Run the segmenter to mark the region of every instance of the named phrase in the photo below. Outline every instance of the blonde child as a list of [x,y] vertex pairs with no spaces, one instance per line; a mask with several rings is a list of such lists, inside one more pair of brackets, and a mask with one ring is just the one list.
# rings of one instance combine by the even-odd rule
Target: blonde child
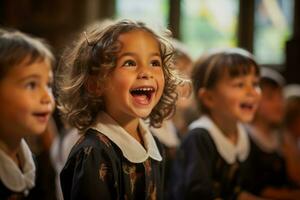
[[249,142],[245,131],[241,124],[252,120],[260,98],[260,90],[258,85],[259,79],[259,68],[257,64],[250,54],[244,50],[236,48],[216,51],[203,55],[196,63],[192,74],[192,78],[195,96],[202,116],[190,125],[190,129],[179,150],[174,169],[172,193],[172,199],[234,199],[247,197],[252,199],[251,195],[243,192],[240,186],[240,170],[242,166],[247,158],[249,151]]
[[0,199],[23,199],[35,185],[35,177],[36,171],[31,152],[23,137],[42,134],[46,129],[54,104],[51,87],[52,83],[52,68],[54,57],[45,44],[39,40],[17,31],[12,31],[0,30],[0,108],[1,112],[0,119]]
[[175,90],[179,82],[173,71],[171,63],[172,54],[168,40],[146,27],[143,23],[124,20],[112,24],[103,29],[93,28],[83,33],[79,40],[63,60],[65,64],[62,69],[67,69],[67,71],[59,73],[60,83],[59,101],[61,110],[71,126],[77,127],[81,131],[82,136],[72,149],[67,162],[61,173],[61,182],[64,200],[76,199],[163,199],[163,153],[160,145],[153,137],[143,119],[148,118],[152,126],[158,127],[166,117],[173,113],[177,95]]

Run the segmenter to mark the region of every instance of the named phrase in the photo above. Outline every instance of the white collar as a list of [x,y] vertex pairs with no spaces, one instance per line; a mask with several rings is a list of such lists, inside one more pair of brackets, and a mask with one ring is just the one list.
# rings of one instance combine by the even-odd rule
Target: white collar
[[146,149],[113,119],[107,114],[103,112],[100,112],[97,117],[96,123],[90,127],[100,132],[106,136],[120,148],[125,158],[127,158],[130,162],[137,163],[141,163],[145,161],[150,157],[158,161],[163,161],[155,141],[146,124],[141,120],[139,120],[139,128],[141,132]]
[[230,164],[234,163],[237,159],[240,161],[244,161],[248,156],[250,149],[249,140],[245,130],[243,126],[240,124],[237,125],[238,131],[238,140],[236,145],[235,145],[230,141],[226,138],[222,132],[211,119],[207,116],[202,116],[197,120],[192,123],[189,127],[189,129],[200,128],[202,128],[207,129],[216,146],[217,150],[221,156],[226,162]]
[[5,152],[0,149],[0,178],[4,185],[9,189],[16,192],[22,192],[32,188],[35,184],[35,172],[36,170],[31,151],[25,141],[26,140],[21,140],[20,148],[18,154],[20,155],[20,159],[22,160],[23,165],[21,171],[20,169],[17,165]]
[[161,124],[163,125],[159,128],[150,127],[151,132],[159,139],[160,142],[164,144],[168,147],[174,148],[178,146],[180,142],[176,132],[176,129],[172,120],[166,120]]
[[247,125],[246,127],[248,131],[250,136],[253,140],[258,146],[262,151],[269,153],[275,152],[279,151],[280,147],[279,136],[278,138],[278,133],[274,132],[267,138],[266,136],[265,138],[263,134],[260,134],[259,130],[254,127],[255,126]]

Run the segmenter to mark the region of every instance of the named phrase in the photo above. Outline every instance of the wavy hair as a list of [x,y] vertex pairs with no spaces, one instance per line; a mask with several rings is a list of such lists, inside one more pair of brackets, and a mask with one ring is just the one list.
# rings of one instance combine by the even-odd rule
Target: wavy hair
[[118,38],[121,34],[136,30],[142,30],[151,33],[159,43],[165,81],[165,85],[162,97],[149,116],[150,125],[156,127],[160,127],[163,120],[172,115],[175,111],[175,105],[177,98],[176,87],[184,82],[176,72],[173,66],[173,49],[168,39],[170,35],[170,31],[166,30],[162,35],[160,35],[145,25],[144,23],[126,20],[110,23],[104,27],[100,25],[96,25],[83,32],[78,39],[70,48],[65,51],[60,63],[56,78],[57,80],[58,106],[61,111],[63,116],[70,125],[75,127],[82,131],[86,129],[93,123],[98,112],[104,109],[104,103],[100,97],[91,93],[87,90],[86,86],[91,76],[97,75],[97,83],[101,84],[105,82],[110,74],[115,68],[117,59],[117,55],[121,48],[121,44],[118,42]]

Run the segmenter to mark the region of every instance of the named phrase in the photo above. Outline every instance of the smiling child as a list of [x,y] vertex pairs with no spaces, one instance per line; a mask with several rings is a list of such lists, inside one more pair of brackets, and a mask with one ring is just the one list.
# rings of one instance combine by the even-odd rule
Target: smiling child
[[60,107],[69,124],[81,130],[82,136],[72,150],[65,166],[61,174],[61,182],[64,200],[75,199],[163,199],[163,152],[161,146],[151,133],[143,120],[148,118],[151,126],[159,127],[164,119],[174,112],[175,104],[177,98],[176,87],[180,82],[173,70],[171,61],[172,55],[171,46],[166,38],[159,35],[142,23],[124,20],[112,24],[103,29],[94,27],[84,32],[76,43],[67,52],[63,60],[65,64],[59,73],[59,97]]

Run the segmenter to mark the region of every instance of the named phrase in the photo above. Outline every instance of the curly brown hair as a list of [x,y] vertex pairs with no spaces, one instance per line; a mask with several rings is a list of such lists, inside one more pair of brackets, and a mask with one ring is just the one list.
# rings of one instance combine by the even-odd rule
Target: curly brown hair
[[184,81],[179,77],[174,68],[172,63],[173,57],[173,49],[168,38],[171,31],[165,30],[164,34],[160,35],[145,25],[144,23],[127,20],[122,20],[110,24],[105,27],[97,25],[93,26],[81,34],[77,41],[65,52],[61,60],[60,66],[56,75],[57,82],[58,106],[61,111],[64,118],[69,124],[81,130],[85,130],[93,123],[98,112],[104,109],[104,104],[101,98],[87,90],[86,85],[92,76],[97,76],[97,83],[101,84],[105,82],[110,74],[115,68],[117,59],[117,55],[122,47],[118,39],[121,34],[136,30],[142,30],[151,33],[159,43],[165,81],[165,85],[163,94],[159,102],[153,109],[149,117],[150,125],[156,127],[160,127],[163,119],[171,116],[175,111],[175,105],[177,98],[176,87]]

